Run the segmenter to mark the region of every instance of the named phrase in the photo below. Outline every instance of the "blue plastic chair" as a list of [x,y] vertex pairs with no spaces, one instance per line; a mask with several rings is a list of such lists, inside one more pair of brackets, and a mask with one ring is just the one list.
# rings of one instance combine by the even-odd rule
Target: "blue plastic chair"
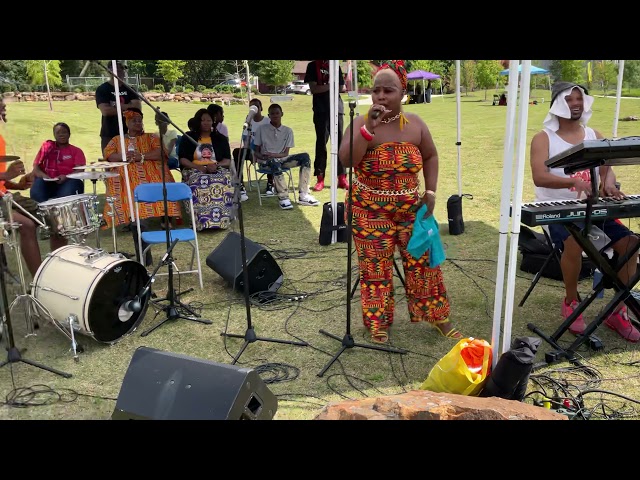
[[[193,248],[189,270],[180,271],[176,266],[177,274],[198,273],[200,288],[203,289],[202,271],[196,232],[192,193],[188,185],[178,182],[170,182],[166,184],[167,194],[167,200],[172,202],[185,201],[190,202],[188,210],[191,215],[191,228],[178,228],[170,230],[170,241],[186,242]],[[159,182],[138,185],[134,190],[134,197],[136,221],[140,258],[145,258],[146,253],[153,245],[162,244],[166,246],[166,231],[140,231],[139,209],[140,203],[155,203],[163,200],[163,184]],[[142,242],[149,244],[143,251],[142,247]],[[168,275],[168,273],[158,273],[155,275]],[[197,269],[194,268],[194,258],[197,264]]]

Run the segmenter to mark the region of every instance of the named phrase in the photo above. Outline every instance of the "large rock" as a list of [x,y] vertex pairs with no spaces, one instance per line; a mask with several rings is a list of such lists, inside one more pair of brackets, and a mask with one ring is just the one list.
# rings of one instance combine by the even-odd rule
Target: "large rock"
[[494,397],[477,397],[443,393],[438,393],[422,390],[417,390],[401,394],[328,404],[314,420],[567,420],[567,417],[553,411],[521,402]]

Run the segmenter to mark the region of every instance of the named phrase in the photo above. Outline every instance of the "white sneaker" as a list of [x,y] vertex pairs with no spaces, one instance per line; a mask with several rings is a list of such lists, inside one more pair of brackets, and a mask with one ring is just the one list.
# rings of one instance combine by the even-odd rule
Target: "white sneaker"
[[286,210],[292,209],[293,207],[291,203],[290,199],[286,198],[286,199],[279,200],[279,204],[281,209]]
[[319,201],[316,199],[311,195],[307,193],[308,194],[299,193],[298,200],[298,204],[310,206],[315,206],[319,205]]
[[275,194],[275,190],[274,185],[270,184],[267,184],[265,191],[265,195],[270,196],[274,196]]
[[249,198],[246,192],[247,191],[241,191],[240,196],[240,201],[243,202],[248,200]]

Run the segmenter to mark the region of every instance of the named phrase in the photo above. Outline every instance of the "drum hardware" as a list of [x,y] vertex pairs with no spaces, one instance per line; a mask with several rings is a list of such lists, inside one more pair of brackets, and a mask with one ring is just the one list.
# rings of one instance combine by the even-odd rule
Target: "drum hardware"
[[110,196],[106,196],[106,201],[109,206],[109,212],[106,214],[111,218],[112,228],[112,236],[114,249],[114,253],[117,253],[118,249],[117,248],[117,239],[115,221],[115,213],[114,206],[115,198]]
[[76,315],[72,314],[68,316],[69,324],[69,330],[71,334],[71,342],[73,353],[73,358],[75,362],[79,362],[78,351],[78,345],[75,339],[74,328],[74,324],[79,325],[78,319]]
[[[7,361],[0,363],[0,367],[10,364],[21,362],[50,372],[62,376],[69,379],[72,375],[27,359],[23,358],[20,350],[16,347],[13,332],[10,312],[11,308],[9,308],[6,288],[4,271],[0,271],[0,287],[2,298],[2,315],[0,322],[2,325],[2,331],[7,333]],[[11,217],[11,197],[9,193],[9,210],[10,224],[13,224]],[[0,243],[0,253],[4,256],[4,243]],[[0,262],[0,270],[4,270],[4,264]],[[21,263],[21,258],[18,256],[19,266]],[[20,265],[21,278],[24,282]],[[15,232],[12,233],[15,237]]]
[[[39,323],[34,318],[40,318],[38,307],[33,298],[28,292],[24,274],[20,244],[15,233],[21,224],[13,221],[12,211],[14,206],[20,209],[38,225],[46,228],[46,226],[18,204],[13,202],[13,196],[10,192],[6,192],[2,200],[6,203],[9,220],[7,224],[11,226],[11,240],[9,244],[16,254],[18,273],[22,293],[16,297],[10,305],[9,310],[12,311],[16,306],[26,302],[26,304],[23,308],[27,330],[26,336],[31,336],[36,335],[35,329],[39,327]],[[2,211],[0,208],[0,221],[2,218]]]
[[[144,291],[142,295],[137,294],[148,281],[149,276],[144,266],[119,254],[107,254],[87,246],[67,245],[47,255],[35,275],[32,284],[32,295],[47,308],[54,323],[72,342],[72,350],[75,344],[75,333],[89,336],[101,343],[113,344],[136,329],[144,317],[150,295],[149,291]],[[135,298],[136,310],[130,309],[131,315],[121,315]],[[59,280],[62,274],[67,279],[63,284]]]

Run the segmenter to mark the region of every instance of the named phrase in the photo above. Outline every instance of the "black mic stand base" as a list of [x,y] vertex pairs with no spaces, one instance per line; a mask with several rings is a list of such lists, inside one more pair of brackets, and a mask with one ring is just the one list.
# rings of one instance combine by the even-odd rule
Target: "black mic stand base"
[[300,346],[306,346],[310,345],[306,342],[303,342],[277,339],[262,337],[257,336],[253,327],[248,327],[244,335],[234,334],[223,332],[219,335],[234,338],[242,338],[245,340],[242,346],[239,351],[236,355],[231,363],[232,365],[235,364],[248,345],[257,341],[262,341],[285,344]]
[[26,359],[22,358],[20,352],[17,347],[13,347],[8,349],[7,361],[0,363],[0,368],[8,364],[16,363],[21,362],[50,372],[56,374],[65,378],[70,378],[73,376],[71,374],[49,367],[43,365],[33,361]]
[[352,348],[357,347],[381,351],[385,351],[391,353],[404,354],[408,353],[406,350],[389,347],[356,343],[354,340],[352,335],[348,333],[341,338],[338,336],[330,333],[321,329],[319,332],[336,340],[341,341],[342,345],[340,349],[325,366],[317,375],[318,377],[322,377],[324,374],[345,350]]

